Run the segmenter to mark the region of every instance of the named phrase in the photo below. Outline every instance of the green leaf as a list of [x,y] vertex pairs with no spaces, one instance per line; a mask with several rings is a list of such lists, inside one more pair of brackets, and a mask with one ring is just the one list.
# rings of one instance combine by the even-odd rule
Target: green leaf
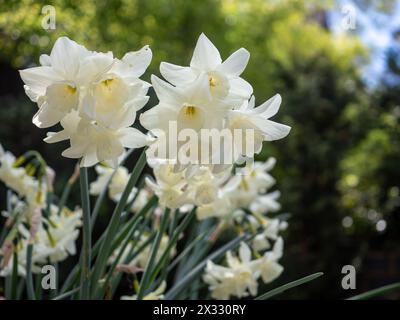
[[[119,167],[115,168],[112,174],[108,179],[106,183],[101,192],[97,198],[91,216],[91,228],[92,230],[95,223],[99,213],[102,204],[107,194],[108,188],[111,181],[115,175],[118,169],[118,168]],[[121,165],[124,163],[133,151],[133,149],[129,150],[121,161],[120,164]]]
[[395,283],[377,288],[358,295],[349,298],[346,300],[364,300],[373,298],[387,293],[396,289],[400,288],[400,282],[396,282],[398,283]]
[[282,293],[287,290],[301,285],[311,281],[323,275],[323,272],[318,272],[299,279],[281,286],[265,293],[255,298],[255,300],[265,300]]
[[105,292],[108,284],[113,274],[115,269],[120,261],[120,260],[133,236],[136,230],[137,224],[138,226],[140,222],[142,222],[143,217],[139,217],[135,222],[130,229],[130,231],[125,239],[125,240],[120,248],[117,256],[110,267],[104,284],[103,287],[103,292]]
[[87,168],[82,167],[80,170],[80,179],[81,199],[82,203],[83,223],[83,240],[82,249],[81,262],[80,299],[89,299],[90,281],[90,275],[91,253],[91,225],[90,208],[89,189],[87,172]]
[[170,272],[193,248],[197,243],[202,241],[208,233],[207,230],[199,235],[182,251],[172,262],[168,267],[168,272]]
[[150,257],[146,263],[145,270],[140,283],[140,287],[137,299],[140,300],[143,298],[147,289],[150,278],[151,280],[151,276],[156,260],[156,258],[161,241],[167,226],[170,210],[167,208],[164,213],[160,224],[160,228],[157,233],[157,235],[153,243],[151,250]]
[[120,222],[121,215],[127,203],[128,198],[132,190],[135,186],[146,164],[146,158],[145,149],[143,149],[142,153],[137,162],[131,174],[127,184],[117,205],[114,211],[108,226],[105,231],[105,235],[102,241],[98,256],[94,265],[94,268],[91,279],[91,292],[94,293],[98,286],[98,283],[105,269],[110,252],[113,241],[112,241],[117,233]]
[[33,282],[32,269],[32,260],[33,248],[33,244],[29,243],[27,249],[27,254],[26,273],[27,295],[29,300],[36,300],[35,291]]
[[72,294],[79,292],[77,291],[81,291],[80,290],[79,286],[78,288],[73,289],[54,298],[51,300],[62,300],[68,297],[74,295]]
[[[182,232],[186,229],[190,222],[195,216],[196,212],[196,207],[188,214],[187,214],[181,224],[177,227],[170,240],[163,254],[155,267],[150,279],[150,283],[153,283],[158,273],[163,267],[167,260],[172,249],[176,244],[177,243]],[[176,216],[177,212],[175,212]],[[178,217],[174,217],[175,219]]]

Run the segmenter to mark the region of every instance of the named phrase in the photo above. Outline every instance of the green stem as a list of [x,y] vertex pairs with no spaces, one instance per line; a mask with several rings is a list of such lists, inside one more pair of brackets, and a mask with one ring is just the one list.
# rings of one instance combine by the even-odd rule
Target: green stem
[[145,291],[147,290],[149,279],[150,281],[153,270],[153,267],[156,262],[156,258],[162,238],[166,228],[170,210],[167,208],[164,213],[160,225],[160,229],[158,230],[156,238],[151,249],[150,257],[147,262],[145,268],[143,276],[140,283],[140,287],[137,299],[140,300],[144,297]]
[[33,244],[29,243],[27,249],[27,257],[26,276],[27,291],[28,299],[31,300],[36,300],[35,294],[34,283],[33,285],[32,266],[32,265]]
[[91,226],[90,209],[89,188],[88,183],[87,168],[80,168],[80,182],[81,196],[83,216],[83,237],[82,252],[81,269],[82,267],[80,286],[80,299],[89,299],[90,297],[89,293],[90,283],[90,272],[91,250]]
[[142,171],[146,164],[146,157],[145,150],[143,150],[141,155],[132,172],[120,200],[117,205],[114,211],[108,226],[105,232],[105,236],[103,240],[99,251],[99,255],[96,260],[91,279],[91,292],[93,293],[97,290],[99,281],[105,269],[109,255],[110,255],[113,240],[118,230],[120,222],[121,215],[127,203],[128,198],[132,190],[135,186],[139,178]]
[[13,254],[13,258],[12,277],[11,298],[12,300],[14,300],[17,298],[18,272],[18,254],[16,250],[14,250]]

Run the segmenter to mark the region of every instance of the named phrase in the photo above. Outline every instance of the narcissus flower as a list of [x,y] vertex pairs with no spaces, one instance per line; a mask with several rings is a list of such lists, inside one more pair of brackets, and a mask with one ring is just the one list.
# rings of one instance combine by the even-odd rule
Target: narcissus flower
[[[79,209],[72,211],[66,208],[62,209],[59,215],[59,208],[54,205],[50,205],[50,213],[48,217],[42,217],[39,222],[33,239],[31,239],[32,235],[32,231],[23,224],[18,224],[18,231],[20,236],[16,248],[18,255],[18,273],[21,277],[26,275],[26,252],[29,241],[33,241],[32,270],[33,273],[41,273],[41,267],[49,262],[53,263],[63,261],[69,256],[76,254],[76,241],[79,235],[79,228],[81,225],[81,210]],[[12,273],[13,267],[13,259],[9,259],[8,264],[0,271],[0,276],[6,276]]]
[[16,165],[16,158],[10,151],[4,151],[0,143],[0,180],[4,182],[8,187],[17,193],[19,197],[24,198],[31,212],[34,208],[42,208],[45,204],[46,187],[45,177],[41,177],[37,179],[31,174],[29,174],[27,168]]
[[[269,120],[273,116],[278,112],[281,102],[281,98],[279,93],[261,105],[255,108],[255,99],[253,95],[250,100],[244,102],[241,106],[230,111],[228,117],[228,125],[231,130],[251,130],[255,133],[252,142],[242,138],[238,139],[235,139],[234,143],[238,149],[243,151],[250,150],[258,154],[261,150],[263,141],[272,141],[281,139],[285,137],[289,134],[291,127]],[[244,153],[245,156],[252,158],[254,154],[248,154]],[[251,147],[247,146],[248,143],[253,143]]]
[[252,93],[253,90],[250,84],[240,77],[246,66],[250,58],[250,54],[246,49],[242,48],[236,51],[223,62],[218,50],[212,42],[202,33],[197,42],[189,67],[182,67],[170,63],[162,62],[160,66],[161,73],[166,80],[177,86],[184,86],[194,81],[203,74],[207,76],[208,88],[212,96],[219,99],[225,98],[229,96],[241,99],[248,99]]
[[267,284],[271,282],[280,276],[283,271],[284,267],[277,262],[283,255],[283,240],[280,236],[275,243],[272,251],[267,251],[261,259],[261,262],[259,266],[259,271],[263,282]]
[[226,266],[217,265],[210,261],[207,262],[207,266],[203,278],[204,282],[209,285],[209,289],[211,293],[211,297],[215,299],[229,299],[232,295],[240,298],[248,296],[256,296],[258,289],[258,279],[261,278],[264,283],[269,283],[278,278],[284,269],[277,261],[281,258],[283,251],[283,242],[282,238],[278,238],[274,245],[273,249],[264,253],[263,257],[256,259],[252,259],[252,254],[249,246],[243,242],[240,245],[238,257],[234,255],[229,250],[226,255]]
[[[95,195],[99,195],[109,182],[108,189],[108,194],[110,198],[114,201],[118,202],[120,199],[129,179],[129,173],[126,167],[120,166],[116,169],[99,165],[96,165],[95,169],[98,175],[97,180],[90,184],[90,194]],[[128,202],[132,200],[138,189],[134,188],[128,198]]]
[[[291,127],[268,120],[278,111],[281,100],[279,94],[272,98],[258,108],[254,108],[254,97],[250,98],[253,91],[252,86],[240,77],[248,62],[250,55],[246,49],[242,48],[233,53],[227,60],[223,62],[218,50],[205,35],[201,34],[199,38],[189,67],[183,67],[164,62],[160,66],[161,73],[169,83],[152,75],[152,83],[160,103],[140,116],[140,122],[155,138],[147,154],[150,159],[168,160],[176,165],[175,170],[182,170],[188,168],[193,172],[193,167],[208,166],[212,169],[213,173],[223,171],[244,159],[253,158],[255,153],[260,153],[263,141],[271,141],[283,138],[289,133]],[[158,152],[161,146],[165,147],[163,152]],[[171,150],[174,146],[178,150]]]
[[256,295],[258,286],[257,280],[260,275],[259,266],[261,262],[260,260],[252,260],[250,248],[243,241],[240,245],[239,256],[234,256],[231,251],[227,252],[226,257],[227,267],[217,265],[210,261],[208,261],[205,273],[203,277],[204,281],[209,285],[209,289],[213,298],[216,299],[226,300],[231,296],[235,296],[239,298],[245,297],[249,295]]
[[21,70],[21,77],[25,84],[25,91],[32,101],[38,104],[39,110],[33,119],[33,123],[41,128],[47,128],[59,123],[64,129],[58,132],[49,132],[45,141],[49,143],[70,140],[71,146],[62,153],[65,157],[82,159],[81,166],[92,166],[101,161],[108,161],[116,165],[125,148],[139,148],[147,144],[146,136],[138,130],[131,127],[136,118],[136,114],[148,101],[147,91],[150,85],[139,78],[145,71],[151,61],[152,55],[150,48],[146,46],[136,52],[129,52],[120,60],[114,57],[111,52],[103,53],[91,51],[71,40],[65,37],[61,37],[56,42],[50,55],[42,55],[40,61],[43,66]]

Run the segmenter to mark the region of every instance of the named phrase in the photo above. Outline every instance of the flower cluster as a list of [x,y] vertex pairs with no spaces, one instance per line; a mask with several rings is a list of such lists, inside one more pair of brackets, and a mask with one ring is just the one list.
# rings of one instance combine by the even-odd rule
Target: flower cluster
[[[50,54],[40,56],[41,66],[20,71],[26,93],[40,108],[33,118],[33,123],[40,128],[63,127],[59,132],[48,132],[45,141],[51,143],[68,140],[70,145],[62,154],[66,157],[80,159],[80,167],[96,166],[97,179],[87,186],[87,168],[82,168],[81,188],[85,222],[83,247],[90,244],[93,219],[90,215],[87,191],[93,196],[107,195],[116,205],[103,239],[92,268],[81,268],[87,275],[88,284],[81,278],[81,294],[93,297],[104,297],[106,287],[113,292],[120,279],[114,275],[120,272],[134,274],[135,295],[122,299],[162,299],[167,286],[165,279],[170,279],[168,264],[173,263],[176,280],[202,260],[207,265],[203,275],[212,297],[218,299],[239,298],[257,294],[258,280],[269,283],[280,275],[284,268],[278,262],[283,252],[283,240],[280,233],[288,224],[272,214],[280,209],[279,191],[269,192],[276,180],[269,173],[275,165],[275,158],[270,158],[265,162],[254,162],[254,156],[261,151],[263,142],[281,139],[289,133],[290,127],[270,120],[279,110],[281,98],[278,94],[256,108],[252,86],[241,77],[250,58],[249,52],[242,47],[222,62],[219,51],[205,35],[200,34],[189,67],[162,62],[160,69],[165,81],[152,74],[151,85],[140,79],[150,63],[152,54],[148,46],[117,59],[113,54],[90,51],[66,37],[57,40]],[[81,210],[72,211],[49,201],[51,171],[40,157],[17,159],[0,149],[0,178],[18,195],[5,215],[16,232],[9,232],[2,249],[1,272],[7,276],[13,268],[12,252],[18,252],[18,273],[24,276],[28,248],[33,245],[33,273],[44,263],[61,261],[74,254],[81,221]],[[251,240],[241,244],[237,255],[232,249],[226,253],[226,263],[221,266],[206,260],[207,250],[215,244],[227,227],[235,234],[252,235]],[[132,173],[122,165],[126,149],[148,146],[146,157],[154,177],[146,176],[144,188],[138,176],[145,163],[142,156]],[[153,87],[159,101],[157,105],[144,111],[139,117],[140,123],[148,132],[144,134],[133,127],[139,110],[148,102],[147,90]],[[90,249],[82,252],[90,263]],[[142,273],[139,289],[137,274]],[[190,223],[197,216],[198,224]],[[100,196],[95,208],[102,202]],[[109,283],[97,286],[103,280]],[[181,247],[183,252],[175,256]]]
[[4,150],[0,143],[0,180],[4,182],[7,187],[15,191],[18,195],[20,197],[25,199],[31,210],[37,207],[43,207],[45,202],[46,186],[46,181],[44,181],[44,177],[40,177],[36,179],[32,176],[36,173],[36,169],[33,165],[26,168],[18,165],[19,162],[25,161],[22,159],[18,159],[18,161],[12,153]]
[[[50,210],[50,215],[42,218],[32,240],[32,232],[22,223],[18,225],[19,240],[16,245],[16,250],[18,257],[18,274],[22,276],[26,276],[26,251],[29,243],[33,243],[32,266],[32,273],[41,273],[41,266],[46,264],[59,262],[65,260],[68,256],[76,254],[76,241],[79,235],[79,228],[81,225],[81,210],[79,209],[72,211],[64,207],[59,214],[59,208],[52,204]],[[11,274],[13,267],[13,260],[11,257],[4,266],[0,273],[1,277]]]
[[[38,155],[29,162],[29,153],[17,159],[9,152],[4,152],[0,145],[0,178],[14,193],[8,198],[8,210],[1,213],[7,219],[4,228],[8,232],[0,252],[3,257],[0,266],[0,276],[7,276],[12,272],[14,260],[12,256],[13,251],[17,252],[18,274],[22,276],[26,274],[26,262],[28,244],[35,244],[32,256],[32,272],[40,273],[40,266],[49,262],[53,263],[65,260],[68,256],[76,253],[75,242],[79,235],[79,228],[81,224],[81,210],[70,211],[67,207],[60,208],[56,205],[46,201],[46,196],[52,188],[52,179],[54,179],[54,172],[42,162],[38,161],[42,158]],[[39,172],[45,172],[44,176]],[[25,166],[21,165],[28,162]]]
[[[157,152],[161,145],[165,146],[167,159],[173,161],[177,168],[184,168],[188,166],[211,164],[213,172],[220,171],[245,158],[253,158],[254,154],[261,151],[262,142],[280,139],[286,136],[290,132],[290,127],[268,120],[278,112],[281,100],[278,94],[255,109],[255,101],[252,86],[240,76],[248,63],[250,55],[246,49],[242,48],[235,52],[223,62],[218,50],[205,35],[201,34],[197,42],[189,67],[184,67],[162,62],[160,68],[161,73],[168,82],[164,81],[153,75],[151,79],[153,87],[159,100],[159,104],[140,115],[140,122],[156,138],[152,145],[156,150],[149,148],[148,157],[157,159],[166,160]],[[199,133],[203,130],[209,130],[214,133],[229,132],[233,138],[232,143],[225,143],[223,155],[220,146],[216,147],[210,137]],[[191,129],[196,138],[173,141],[172,127],[179,134],[185,130]],[[186,153],[189,151],[190,163],[183,163],[178,155],[171,151],[171,145],[177,145],[180,152]],[[253,136],[244,135],[250,130]]]
[[267,172],[272,169],[275,164],[275,158],[270,158],[265,162],[255,162],[254,164],[240,168],[236,168],[235,173],[229,170],[225,170],[219,173],[212,173],[209,167],[203,166],[198,168],[193,174],[189,174],[187,169],[175,173],[174,166],[166,164],[153,165],[155,180],[146,177],[146,184],[158,195],[160,206],[174,209],[189,205],[193,206],[197,206],[197,218],[201,220],[211,217],[217,217],[223,219],[229,219],[240,216],[240,211],[243,215],[243,209],[247,209],[258,217],[267,212],[274,212],[280,210],[280,205],[277,201],[280,195],[279,191],[267,193],[268,189],[274,185],[275,179]]
[[278,262],[282,255],[283,249],[283,243],[282,238],[278,238],[272,250],[265,252],[263,256],[256,259],[252,259],[252,253],[249,247],[246,243],[242,242],[240,246],[238,256],[233,255],[229,250],[226,255],[226,266],[217,265],[210,261],[208,261],[203,279],[209,286],[212,298],[225,300],[230,298],[230,296],[235,296],[239,298],[245,297],[250,295],[255,296],[258,290],[258,280],[260,276],[264,283],[269,283],[276,279],[282,273],[283,268]]
[[130,52],[125,54],[122,59],[115,58],[111,52],[105,53],[91,51],[64,36],[56,41],[50,55],[41,55],[40,60],[41,66],[27,69],[20,71],[21,77],[25,84],[25,91],[31,100],[37,103],[39,109],[33,118],[33,123],[40,128],[48,128],[60,123],[63,129],[58,132],[48,132],[45,141],[51,143],[69,139],[70,147],[63,152],[63,156],[71,158],[81,158],[81,166],[91,166],[101,161],[109,161],[116,165],[125,148],[135,148],[144,146],[146,142],[146,136],[136,129],[131,127],[135,120],[137,111],[141,109],[148,101],[147,91],[150,85],[138,78],[143,74],[150,63],[152,56],[150,48],[146,46],[136,52]]

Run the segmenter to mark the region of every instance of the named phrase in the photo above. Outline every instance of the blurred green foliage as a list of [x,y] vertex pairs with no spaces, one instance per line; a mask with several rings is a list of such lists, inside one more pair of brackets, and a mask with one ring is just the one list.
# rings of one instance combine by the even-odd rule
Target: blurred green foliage
[[[288,298],[335,298],[349,296],[340,287],[342,265],[355,263],[365,256],[365,248],[379,236],[375,228],[376,220],[387,219],[390,236],[385,239],[384,244],[399,240],[399,122],[398,95],[384,88],[371,93],[361,81],[360,67],[367,62],[368,52],[354,36],[334,37],[326,27],[326,11],[332,3],[319,1],[229,0],[121,0],[107,1],[103,0],[13,1],[0,0],[0,67],[16,81],[5,85],[18,87],[2,94],[0,116],[4,125],[0,128],[0,141],[14,152],[32,148],[39,149],[53,167],[66,176],[71,172],[73,163],[60,157],[61,146],[47,146],[41,142],[44,133],[34,127],[29,121],[36,108],[23,97],[22,84],[17,78],[15,70],[38,63],[39,54],[49,52],[57,36],[66,35],[93,50],[104,51],[111,50],[118,56],[147,44],[152,47],[154,58],[145,79],[152,73],[159,74],[158,67],[161,60],[187,66],[199,33],[204,32],[219,48],[224,58],[242,45],[251,52],[250,62],[243,76],[252,83],[258,104],[278,91],[283,96],[283,102],[278,120],[293,127],[288,139],[265,145],[260,159],[273,154],[279,160],[275,172],[282,195],[283,208],[292,215],[288,232],[284,265],[287,270],[279,281],[283,283],[317,271],[325,272],[324,281],[319,281],[300,291],[287,293]],[[56,8],[56,31],[46,31],[41,27],[43,6],[50,3]],[[344,229],[342,222],[345,217],[351,217],[353,224]],[[366,289],[371,289],[365,277]],[[371,212],[377,213],[371,220]]]

